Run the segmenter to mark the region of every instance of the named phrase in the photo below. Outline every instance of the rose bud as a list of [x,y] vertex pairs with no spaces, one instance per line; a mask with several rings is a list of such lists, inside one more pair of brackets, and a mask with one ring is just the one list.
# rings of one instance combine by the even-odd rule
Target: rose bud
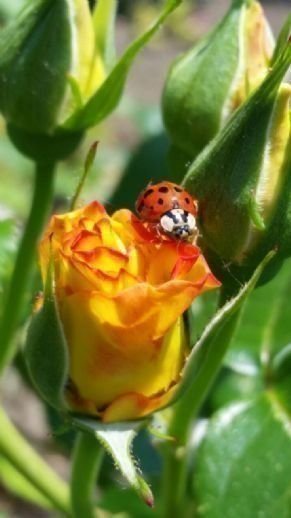
[[134,58],[153,35],[171,11],[175,9],[181,0],[167,0],[164,8],[152,26],[132,43],[116,63],[114,57],[114,21],[117,2],[106,4],[106,0],[99,0],[91,14],[88,0],[36,0],[28,3],[9,25],[0,32],[0,110],[7,121],[9,134],[16,147],[25,154],[35,159],[42,157],[49,151],[57,159],[66,157],[79,141],[84,131],[104,119],[116,106],[120,99],[127,76]]
[[164,123],[173,147],[171,152],[170,161],[175,168],[175,161],[179,160],[179,166],[194,158],[209,142],[224,125],[230,116],[261,82],[267,73],[273,49],[273,38],[262,8],[258,2],[251,0],[232,1],[230,9],[214,30],[175,61],[170,70],[163,93],[163,113]]
[[105,75],[104,66],[95,43],[95,36],[92,18],[87,0],[68,0],[56,1],[39,0],[28,5],[2,33],[0,44],[0,82],[1,86],[0,103],[1,110],[7,121],[14,126],[36,133],[51,133],[68,117],[77,109],[77,93],[80,103],[84,103],[103,82]]
[[[196,297],[205,291],[219,286],[198,247],[166,237],[161,238],[145,227],[130,211],[123,209],[109,217],[102,206],[96,201],[78,210],[52,218],[40,245],[40,260],[43,279],[46,287],[43,303],[38,302],[38,310],[32,320],[27,339],[27,362],[32,379],[43,396],[56,407],[85,414],[90,414],[105,422],[135,419],[145,416],[169,403],[179,383],[181,372],[189,351],[189,346],[182,315]],[[48,288],[52,270],[54,279]],[[39,348],[46,351],[44,360]]]
[[223,266],[234,267],[235,277],[246,279],[254,267],[270,249],[277,249],[275,264],[291,254],[291,216],[290,121],[290,85],[281,82],[291,62],[291,46],[289,41],[280,53],[272,69],[259,88],[234,114],[226,125],[192,164],[184,180],[185,187],[198,199],[200,208],[200,230],[203,237],[204,249],[210,251],[216,263],[223,267],[221,271],[227,273]]

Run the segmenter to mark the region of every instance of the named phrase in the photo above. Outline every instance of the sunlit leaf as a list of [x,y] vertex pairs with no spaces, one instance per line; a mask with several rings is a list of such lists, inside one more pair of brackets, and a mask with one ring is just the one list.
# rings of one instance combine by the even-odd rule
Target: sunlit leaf
[[226,368],[222,370],[215,383],[207,401],[207,410],[210,415],[215,411],[235,401],[252,397],[262,393],[264,389],[264,380],[262,371],[257,370],[252,374],[249,372],[244,374],[236,372],[230,369]]
[[244,518],[257,517],[272,518],[276,517],[289,518],[291,507],[291,487],[290,474],[291,452],[291,421],[287,413],[278,401],[274,393],[268,393],[255,400],[235,403],[218,412],[211,421],[198,452],[195,468],[195,475],[193,479],[195,498],[197,505],[197,516],[207,518],[235,517]]

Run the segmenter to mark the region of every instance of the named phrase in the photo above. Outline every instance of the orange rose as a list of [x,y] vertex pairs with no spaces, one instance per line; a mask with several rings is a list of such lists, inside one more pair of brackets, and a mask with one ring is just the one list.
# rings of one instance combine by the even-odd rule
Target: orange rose
[[42,273],[45,281],[51,248],[54,263],[56,296],[61,320],[69,352],[69,380],[66,391],[66,399],[72,409],[98,416],[105,422],[139,418],[156,410],[170,401],[181,374],[188,351],[182,315],[196,296],[219,285],[197,246],[156,236],[148,229],[128,210],[119,210],[111,218],[99,203],[94,202],[81,209],[52,218],[40,246],[40,254]]

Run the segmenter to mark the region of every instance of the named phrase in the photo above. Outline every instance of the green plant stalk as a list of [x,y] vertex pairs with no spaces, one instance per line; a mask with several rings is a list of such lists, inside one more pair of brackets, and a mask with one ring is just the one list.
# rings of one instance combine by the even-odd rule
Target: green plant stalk
[[0,372],[2,371],[13,356],[15,349],[13,340],[20,318],[26,292],[32,272],[35,258],[37,242],[43,228],[48,213],[50,208],[53,194],[53,187],[55,163],[43,161],[36,164],[34,190],[31,209],[21,242],[19,247],[11,280],[6,297],[6,301],[0,326]]
[[[167,434],[178,439],[175,447],[171,442],[164,445],[164,477],[162,489],[162,514],[163,518],[168,518],[181,515],[185,512],[185,496],[187,485],[187,453],[192,425],[220,369],[225,353],[231,342],[241,312],[237,311],[229,320],[226,324],[221,335],[219,345],[215,351],[215,355],[208,356],[197,377],[196,381],[173,408],[173,413]],[[219,305],[221,307],[227,299],[229,294],[225,293],[222,287]]]
[[97,518],[96,506],[94,500],[94,491],[98,474],[101,467],[104,451],[97,439],[93,434],[80,432],[77,438],[74,453],[71,480],[71,502],[74,518],[86,517],[87,518]]
[[95,141],[91,146],[85,160],[84,169],[79,181],[70,205],[70,211],[72,211],[76,209],[77,204],[79,200],[79,197],[83,189],[84,185],[89,173],[91,172],[91,170],[95,157],[97,149],[98,143],[98,141]]
[[66,516],[71,516],[69,497],[69,490],[64,481],[60,479],[56,473],[47,465],[31,447],[21,435],[10,421],[1,407],[0,410],[0,454],[7,458],[12,465],[41,493],[44,495],[54,508]]

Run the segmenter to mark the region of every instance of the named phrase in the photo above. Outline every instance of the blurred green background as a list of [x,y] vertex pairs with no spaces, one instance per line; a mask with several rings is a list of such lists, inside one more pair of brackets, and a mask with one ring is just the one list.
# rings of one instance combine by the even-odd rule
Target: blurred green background
[[[87,202],[95,198],[101,200],[110,212],[122,206],[133,207],[136,196],[148,181],[170,176],[167,164],[167,154],[168,142],[163,130],[159,106],[161,92],[168,68],[175,57],[185,50],[219,20],[229,4],[228,0],[185,0],[181,7],[169,18],[166,25],[143,52],[136,62],[131,72],[122,101],[114,114],[104,123],[90,131],[77,153],[59,166],[56,186],[55,209],[60,211],[66,208],[76,186],[86,154],[92,142],[96,140],[100,142],[95,163],[82,195],[82,201]],[[271,317],[273,308],[269,301],[280,293],[280,303],[283,310],[290,288],[289,272],[291,265],[290,260],[275,281],[257,291],[246,309],[244,319],[233,348],[227,356],[225,367],[203,410],[205,419],[218,408],[244,395],[260,393],[264,384],[259,366],[259,350],[264,341],[267,355],[268,342],[262,331]],[[13,257],[19,235],[29,209],[32,186],[33,165],[13,148],[6,135],[4,122],[0,120],[0,311],[4,287],[10,274]],[[21,375],[23,361],[18,357],[18,368],[11,368],[0,384],[2,402],[15,423],[62,476],[69,478],[69,462],[65,453],[70,445],[70,438],[66,436],[55,442],[51,434],[50,421],[54,430],[57,425],[57,416],[47,413]],[[149,24],[160,6],[161,1],[129,0],[120,0],[116,34],[117,48],[120,53],[132,38]],[[104,499],[104,507],[114,513],[126,508],[130,516],[146,517],[155,515],[143,507],[133,493],[111,485],[111,479],[117,477],[108,459],[102,478],[102,486],[110,488]],[[52,515],[22,502],[20,498],[9,494],[9,471],[0,458],[0,517],[39,517]],[[161,466],[161,460],[146,437],[141,437],[135,446],[145,473],[156,487]],[[289,1],[277,0],[262,2],[276,34],[290,8]],[[199,334],[207,316],[213,312],[215,301],[211,294],[195,304],[192,311],[195,322],[195,333]],[[290,340],[287,312],[280,311],[272,338],[278,348]],[[21,6],[24,0],[0,0],[0,25],[5,25]],[[203,485],[203,472],[194,491],[200,492]],[[253,314],[261,315],[255,322],[247,316]],[[260,408],[263,413],[267,411],[262,401]],[[211,436],[205,448],[211,447]],[[17,494],[21,495],[21,480]],[[28,300],[29,310],[33,300]],[[246,419],[252,419],[248,413]]]

